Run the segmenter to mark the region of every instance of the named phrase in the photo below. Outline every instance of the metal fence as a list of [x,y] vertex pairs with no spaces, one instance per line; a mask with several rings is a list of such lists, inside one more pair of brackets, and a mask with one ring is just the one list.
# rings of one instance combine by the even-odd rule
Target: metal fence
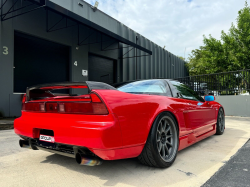
[[187,85],[197,92],[201,95],[207,94],[209,93],[215,95],[248,95],[250,91],[250,69],[246,69],[248,70],[242,70],[227,72],[211,74],[199,75],[180,78],[175,79]]

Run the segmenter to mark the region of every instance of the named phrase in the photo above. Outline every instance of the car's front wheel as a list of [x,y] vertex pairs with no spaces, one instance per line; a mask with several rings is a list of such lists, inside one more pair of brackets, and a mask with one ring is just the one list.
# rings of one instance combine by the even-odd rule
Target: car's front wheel
[[170,113],[166,112],[164,112],[159,115],[156,119],[153,124],[146,143],[142,152],[140,156],[138,157],[141,163],[150,166],[164,168],[168,167],[172,165],[177,155],[179,145],[179,141],[177,124],[174,118]]
[[224,112],[222,108],[220,108],[218,114],[216,128],[216,135],[222,135],[224,133],[225,125],[225,119]]

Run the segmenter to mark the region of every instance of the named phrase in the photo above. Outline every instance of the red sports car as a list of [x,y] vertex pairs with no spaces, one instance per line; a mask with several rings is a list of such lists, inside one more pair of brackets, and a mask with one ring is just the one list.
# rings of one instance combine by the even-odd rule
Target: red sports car
[[205,100],[187,86],[175,80],[161,79],[152,79],[119,84],[116,88],[105,83],[88,81],[79,83],[59,83],[47,85],[40,85],[28,88],[23,100],[22,112],[22,116],[14,121],[15,133],[22,138],[19,143],[21,147],[31,148],[35,150],[43,150],[75,158],[77,163],[87,165],[98,165],[104,160],[111,160],[138,157],[139,161],[146,165],[163,168],[171,166],[175,159],[178,151],[187,147],[205,138],[215,134],[219,135],[223,134],[225,127],[224,109],[220,104],[214,101],[214,96],[205,96]]

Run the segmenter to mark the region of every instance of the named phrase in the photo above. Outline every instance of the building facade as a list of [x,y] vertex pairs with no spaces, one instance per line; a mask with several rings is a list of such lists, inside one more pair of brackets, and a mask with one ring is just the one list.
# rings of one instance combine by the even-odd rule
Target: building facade
[[130,80],[141,79],[164,78],[174,78],[188,76],[184,61],[154,43],[106,14],[87,3],[81,0],[1,0],[0,44],[1,49],[0,58],[0,111],[4,117],[20,116],[21,104],[21,99],[27,87],[38,84],[69,81],[78,82],[90,80],[91,81],[101,81],[111,84]]

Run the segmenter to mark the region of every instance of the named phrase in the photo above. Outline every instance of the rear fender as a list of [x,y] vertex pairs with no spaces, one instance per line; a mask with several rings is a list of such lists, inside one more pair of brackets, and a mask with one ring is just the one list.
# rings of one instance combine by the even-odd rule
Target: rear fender
[[121,92],[117,90],[92,90],[95,92],[102,98],[106,105],[109,110],[116,115],[119,121],[122,133],[123,139],[123,146],[127,147],[130,146],[144,145],[146,142],[153,123],[156,119],[159,114],[163,112],[169,112],[173,115],[179,125],[178,118],[176,114],[174,109],[170,106],[174,101],[166,98],[169,98],[165,96],[145,95],[138,95]]

